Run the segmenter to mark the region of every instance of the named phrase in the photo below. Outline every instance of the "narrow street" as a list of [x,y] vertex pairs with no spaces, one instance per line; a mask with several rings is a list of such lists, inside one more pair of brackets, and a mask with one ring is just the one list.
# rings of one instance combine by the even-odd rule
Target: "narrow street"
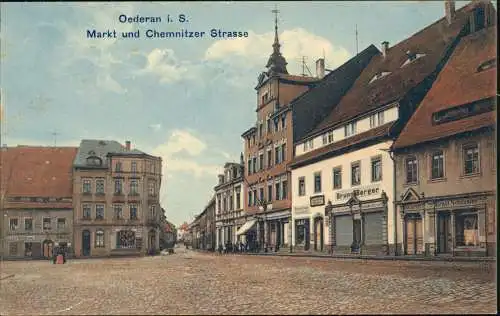
[[65,265],[53,265],[43,261],[21,262],[3,262],[0,296],[1,315],[28,314],[249,314],[316,314],[403,313],[407,314],[430,313],[494,313],[496,309],[496,298],[493,263],[406,262],[321,259],[317,258],[271,257],[235,255],[221,256],[176,248],[176,254],[163,256],[139,258],[74,260]]

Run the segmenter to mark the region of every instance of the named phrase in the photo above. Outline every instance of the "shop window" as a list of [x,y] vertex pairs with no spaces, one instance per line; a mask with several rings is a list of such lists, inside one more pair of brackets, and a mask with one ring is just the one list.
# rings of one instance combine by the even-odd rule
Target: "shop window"
[[17,242],[13,242],[9,243],[9,255],[12,256],[17,256],[18,252],[18,246]]
[[32,256],[32,252],[33,244],[30,242],[26,242],[25,245],[25,249],[24,256],[26,257],[30,257]]
[[99,229],[99,230],[96,231],[95,242],[95,247],[98,248],[103,248],[105,247],[104,242],[104,231]]
[[478,214],[464,213],[462,214],[458,213],[455,218],[456,244],[458,246],[467,246],[471,247],[479,246]]
[[117,248],[135,248],[135,232],[126,230],[118,231],[116,240],[117,242]]

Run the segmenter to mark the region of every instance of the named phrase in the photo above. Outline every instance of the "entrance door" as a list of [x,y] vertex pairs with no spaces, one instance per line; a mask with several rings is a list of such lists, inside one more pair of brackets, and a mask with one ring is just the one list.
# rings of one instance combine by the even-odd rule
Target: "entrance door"
[[317,251],[322,251],[323,249],[323,220],[320,218],[316,218],[315,221],[315,227],[314,232],[315,230],[314,241],[314,250]]
[[359,246],[361,245],[362,237],[362,230],[361,221],[360,219],[357,219],[353,220],[353,243]]
[[305,233],[305,249],[306,251],[310,249],[310,220],[306,218],[304,227]]
[[406,253],[407,255],[411,255],[415,254],[416,249],[415,244],[415,222],[412,218],[407,218],[406,223]]
[[54,244],[53,243],[51,240],[45,240],[43,243],[43,257],[48,258],[52,257],[53,247]]
[[91,242],[90,233],[88,230],[84,230],[82,233],[82,256],[90,256],[91,250]]
[[449,253],[451,249],[450,248],[448,242],[449,237],[450,233],[450,214],[448,213],[439,213],[438,218],[438,253]]

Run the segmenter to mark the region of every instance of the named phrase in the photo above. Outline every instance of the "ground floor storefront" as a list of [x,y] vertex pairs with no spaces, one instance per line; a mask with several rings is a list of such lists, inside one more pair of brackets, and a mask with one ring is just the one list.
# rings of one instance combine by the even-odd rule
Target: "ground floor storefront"
[[364,254],[385,255],[389,252],[387,223],[388,211],[388,205],[386,197],[382,196],[381,198],[361,201],[355,197],[351,198],[347,203],[339,205],[333,205],[327,206],[327,212],[330,223],[330,236],[332,253],[357,253]]
[[155,253],[159,251],[159,228],[147,227],[138,225],[134,226],[88,226],[75,227],[74,232],[74,248],[76,257],[91,257],[130,255],[138,255],[151,253]]
[[24,258],[28,259],[31,258],[35,259],[46,258],[52,258],[54,247],[65,246],[70,256],[73,252],[72,241],[72,235],[68,233],[66,234],[46,234],[24,235],[12,235],[6,236],[4,243],[4,253],[6,258]]
[[433,256],[437,255],[450,256],[496,256],[496,199],[493,193],[479,193],[466,196],[419,197],[407,195],[407,199],[398,204],[403,234],[403,250],[405,255],[414,255]]

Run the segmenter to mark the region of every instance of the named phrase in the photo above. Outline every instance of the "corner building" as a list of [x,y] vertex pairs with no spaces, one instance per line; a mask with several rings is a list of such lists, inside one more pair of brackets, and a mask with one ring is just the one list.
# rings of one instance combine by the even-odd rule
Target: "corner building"
[[291,205],[290,192],[290,174],[287,169],[287,165],[293,154],[293,145],[292,114],[287,106],[294,98],[306,91],[316,82],[319,78],[289,75],[286,67],[287,62],[281,54],[276,20],[273,50],[266,66],[268,70],[259,75],[256,88],[257,93],[256,124],[241,135],[245,141],[244,158],[245,156],[244,197],[246,214],[251,216],[245,225],[245,229],[239,232],[240,235],[253,234],[260,247],[277,248],[288,245],[291,233],[290,210]]
[[81,257],[119,256],[124,255],[142,255],[151,250],[158,251],[159,247],[160,228],[162,211],[159,202],[159,191],[161,183],[161,158],[152,156],[136,149],[131,149],[131,144],[127,141],[125,147],[116,141],[100,140],[82,140],[73,164],[74,176],[73,194],[74,216],[74,236],[75,256]]

